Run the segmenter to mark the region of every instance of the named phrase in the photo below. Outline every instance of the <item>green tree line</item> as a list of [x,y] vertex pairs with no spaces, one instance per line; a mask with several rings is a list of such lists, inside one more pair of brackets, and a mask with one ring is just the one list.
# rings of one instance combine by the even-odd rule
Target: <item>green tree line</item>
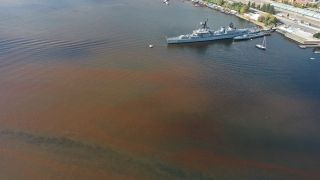
[[[270,14],[275,14],[275,11],[274,6],[270,5],[269,3],[267,4],[264,3],[260,8],[260,5],[257,6],[256,9],[260,10],[264,12],[266,12]],[[256,7],[250,6],[253,8],[254,8]],[[255,5],[254,6],[256,5],[253,3],[251,3]]]
[[245,13],[248,12],[250,6],[249,6],[245,4],[240,2],[228,3],[227,1],[221,0],[207,0],[205,1],[210,2],[215,4],[219,6],[223,6],[230,9],[235,10],[241,13]]
[[219,6],[221,6],[226,3],[225,2],[224,0],[205,0],[206,2],[210,2],[215,4]]

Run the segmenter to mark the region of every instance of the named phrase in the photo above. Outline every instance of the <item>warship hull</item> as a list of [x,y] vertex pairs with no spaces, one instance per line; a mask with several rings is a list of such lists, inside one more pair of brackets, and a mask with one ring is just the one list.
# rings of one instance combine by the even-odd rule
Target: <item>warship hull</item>
[[201,26],[198,30],[194,30],[192,34],[180,35],[181,36],[167,38],[166,40],[168,44],[174,44],[189,43],[198,42],[211,41],[223,39],[229,39],[233,38],[237,36],[240,36],[248,32],[248,29],[238,29],[234,28],[232,23],[231,22],[227,28],[223,27],[222,26],[220,30],[215,31],[211,30],[210,29],[207,25],[208,18],[203,22],[205,23],[200,22]]
[[240,31],[231,35],[232,34],[220,35],[215,35],[207,37],[192,37],[184,39],[177,37],[167,38],[167,44],[174,44],[189,43],[198,42],[211,41],[225,39],[231,39],[237,36],[240,36],[244,34],[246,32],[244,31]]
[[247,34],[240,36],[235,37],[234,40],[240,41],[241,40],[247,40],[261,37],[265,36],[265,33],[257,33],[255,34]]

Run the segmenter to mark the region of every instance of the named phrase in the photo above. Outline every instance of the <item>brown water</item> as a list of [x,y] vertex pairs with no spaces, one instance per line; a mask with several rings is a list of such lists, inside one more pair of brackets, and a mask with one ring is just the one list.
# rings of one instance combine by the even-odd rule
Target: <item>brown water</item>
[[[0,179],[166,179],[320,179],[320,151],[319,114],[320,100],[319,57],[310,50],[301,50],[293,43],[283,39],[278,33],[267,38],[268,51],[259,51],[253,47],[263,39],[233,43],[229,40],[181,45],[166,45],[164,37],[190,33],[202,19],[209,16],[209,25],[213,30],[232,22],[238,27],[249,27],[254,25],[243,20],[204,8],[194,8],[190,2],[174,1],[168,6],[157,0],[116,1],[90,0],[76,1],[1,1],[0,73]],[[153,50],[147,47],[153,43]]]

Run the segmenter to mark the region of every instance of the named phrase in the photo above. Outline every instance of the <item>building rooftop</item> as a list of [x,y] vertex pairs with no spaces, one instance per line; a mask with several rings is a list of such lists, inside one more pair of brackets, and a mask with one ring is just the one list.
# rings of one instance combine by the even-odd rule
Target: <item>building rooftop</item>
[[272,6],[283,9],[294,12],[304,15],[305,15],[319,19],[320,19],[320,13],[312,11],[299,8],[296,8],[292,6],[278,3],[273,3],[270,5],[274,5]]
[[307,1],[299,0],[294,1],[298,4],[307,5],[309,3]]

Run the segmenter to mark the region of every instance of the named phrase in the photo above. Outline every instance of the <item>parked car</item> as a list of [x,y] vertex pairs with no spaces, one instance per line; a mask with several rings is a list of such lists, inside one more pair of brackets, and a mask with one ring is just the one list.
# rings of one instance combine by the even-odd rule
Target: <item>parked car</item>
[[289,17],[289,19],[294,21],[295,19],[296,18]]
[[276,22],[277,26],[284,24],[284,22],[280,20],[279,22],[278,20],[277,24]]

